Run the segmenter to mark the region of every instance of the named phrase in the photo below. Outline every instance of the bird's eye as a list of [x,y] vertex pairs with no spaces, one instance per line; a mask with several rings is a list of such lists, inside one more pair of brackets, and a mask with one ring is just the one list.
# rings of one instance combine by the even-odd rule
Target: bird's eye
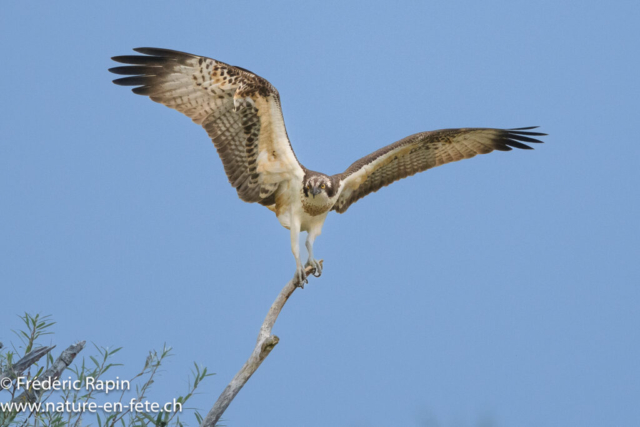
[[325,188],[325,184],[322,184],[321,187],[321,189],[324,189]]

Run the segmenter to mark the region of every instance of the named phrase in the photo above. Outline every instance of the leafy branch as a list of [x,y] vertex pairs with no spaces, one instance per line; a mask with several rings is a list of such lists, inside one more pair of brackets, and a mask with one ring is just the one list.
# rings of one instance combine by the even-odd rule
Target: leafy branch
[[[101,388],[64,387],[60,390],[37,390],[24,387],[24,381],[57,380],[66,368],[72,374],[71,381],[84,385],[88,378],[95,384],[108,372],[124,365],[113,361],[122,347],[111,349],[93,344],[96,353],[78,363],[73,363],[75,357],[84,347],[84,342],[68,347],[56,360],[51,353],[55,346],[42,347],[39,342],[44,336],[53,334],[51,327],[55,325],[50,316],[32,315],[26,313],[20,317],[24,328],[13,332],[20,339],[17,347],[11,344],[11,351],[0,344],[0,392],[7,391],[10,400],[2,405],[11,403],[24,405],[19,411],[15,405],[11,411],[0,408],[0,427],[79,427],[96,423],[100,427],[114,427],[118,425],[124,427],[182,427],[186,425],[180,418],[182,409],[193,411],[197,423],[201,424],[203,418],[195,408],[184,408],[184,404],[197,393],[198,388],[204,379],[213,375],[207,372],[207,368],[195,364],[189,376],[187,393],[175,399],[177,410],[167,411],[163,410],[133,411],[131,407],[124,405],[128,390],[122,389],[117,403],[122,410],[92,412],[83,410],[50,410],[49,407],[86,408],[88,403],[95,402],[99,395],[107,393]],[[166,359],[171,356],[171,347],[164,345],[161,352],[150,351],[141,370],[129,380],[130,385],[135,383],[135,396],[131,401],[140,402],[147,399]]]

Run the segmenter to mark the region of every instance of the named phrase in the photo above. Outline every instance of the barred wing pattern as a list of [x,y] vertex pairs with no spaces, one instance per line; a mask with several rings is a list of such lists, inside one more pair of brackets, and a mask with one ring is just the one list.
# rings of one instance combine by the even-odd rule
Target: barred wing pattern
[[211,138],[222,161],[230,183],[237,191],[240,198],[247,202],[257,202],[267,206],[275,203],[275,193],[281,182],[295,178],[302,179],[304,172],[293,151],[287,135],[277,90],[266,80],[247,70],[208,58],[171,50],[152,48],[138,48],[134,51],[144,55],[116,56],[112,60],[129,65],[109,69],[112,73],[130,76],[113,80],[116,84],[136,87],[131,90],[135,93],[148,96],[154,101],[176,110],[191,118],[194,122],[203,126]]
[[346,212],[350,205],[369,194],[377,191],[381,188],[401,179],[440,165],[473,157],[478,154],[485,154],[496,150],[509,152],[512,148],[529,149],[533,148],[521,142],[542,143],[531,136],[543,136],[547,134],[529,131],[537,127],[527,127],[514,129],[468,128],[439,130],[414,134],[387,146],[355,162],[343,173],[335,177],[340,183],[340,195],[333,209],[340,213]]

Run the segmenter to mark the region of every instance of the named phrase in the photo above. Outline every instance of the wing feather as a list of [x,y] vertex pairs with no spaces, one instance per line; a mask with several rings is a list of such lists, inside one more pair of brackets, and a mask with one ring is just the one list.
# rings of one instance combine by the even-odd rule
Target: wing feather
[[513,129],[470,128],[456,129],[447,129],[415,134],[387,146],[355,162],[343,173],[333,177],[339,184],[339,196],[332,210],[343,213],[354,203],[369,194],[377,191],[381,188],[401,179],[440,165],[474,157],[478,154],[485,154],[496,150],[509,152],[512,148],[527,149],[533,148],[523,143],[541,143],[542,141],[531,137],[547,135],[542,133],[528,131],[537,127],[528,127]]
[[287,135],[277,90],[265,79],[245,69],[204,57],[166,49],[150,48],[133,49],[142,55],[115,56],[112,60],[128,65],[111,68],[111,73],[127,76],[114,80],[115,85],[136,86],[131,90],[137,94],[148,96],[154,101],[183,113],[205,129],[215,145],[229,180],[242,200],[268,205],[273,204],[273,196],[281,182],[295,178],[302,179],[304,172],[293,151]]

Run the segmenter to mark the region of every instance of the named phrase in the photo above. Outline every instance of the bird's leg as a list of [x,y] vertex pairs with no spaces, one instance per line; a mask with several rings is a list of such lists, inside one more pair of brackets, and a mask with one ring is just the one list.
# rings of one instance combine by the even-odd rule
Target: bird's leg
[[290,225],[291,237],[291,244],[292,252],[295,258],[296,262],[296,271],[293,278],[294,285],[303,288],[305,283],[309,283],[305,273],[305,270],[300,260],[299,249],[299,241],[300,225],[297,221],[292,221]]
[[314,271],[311,273],[316,277],[320,277],[322,273],[322,265],[314,258],[313,253],[313,244],[315,239],[320,233],[319,231],[311,229],[308,233],[305,245],[307,249],[309,256],[306,266],[310,266],[314,268]]

